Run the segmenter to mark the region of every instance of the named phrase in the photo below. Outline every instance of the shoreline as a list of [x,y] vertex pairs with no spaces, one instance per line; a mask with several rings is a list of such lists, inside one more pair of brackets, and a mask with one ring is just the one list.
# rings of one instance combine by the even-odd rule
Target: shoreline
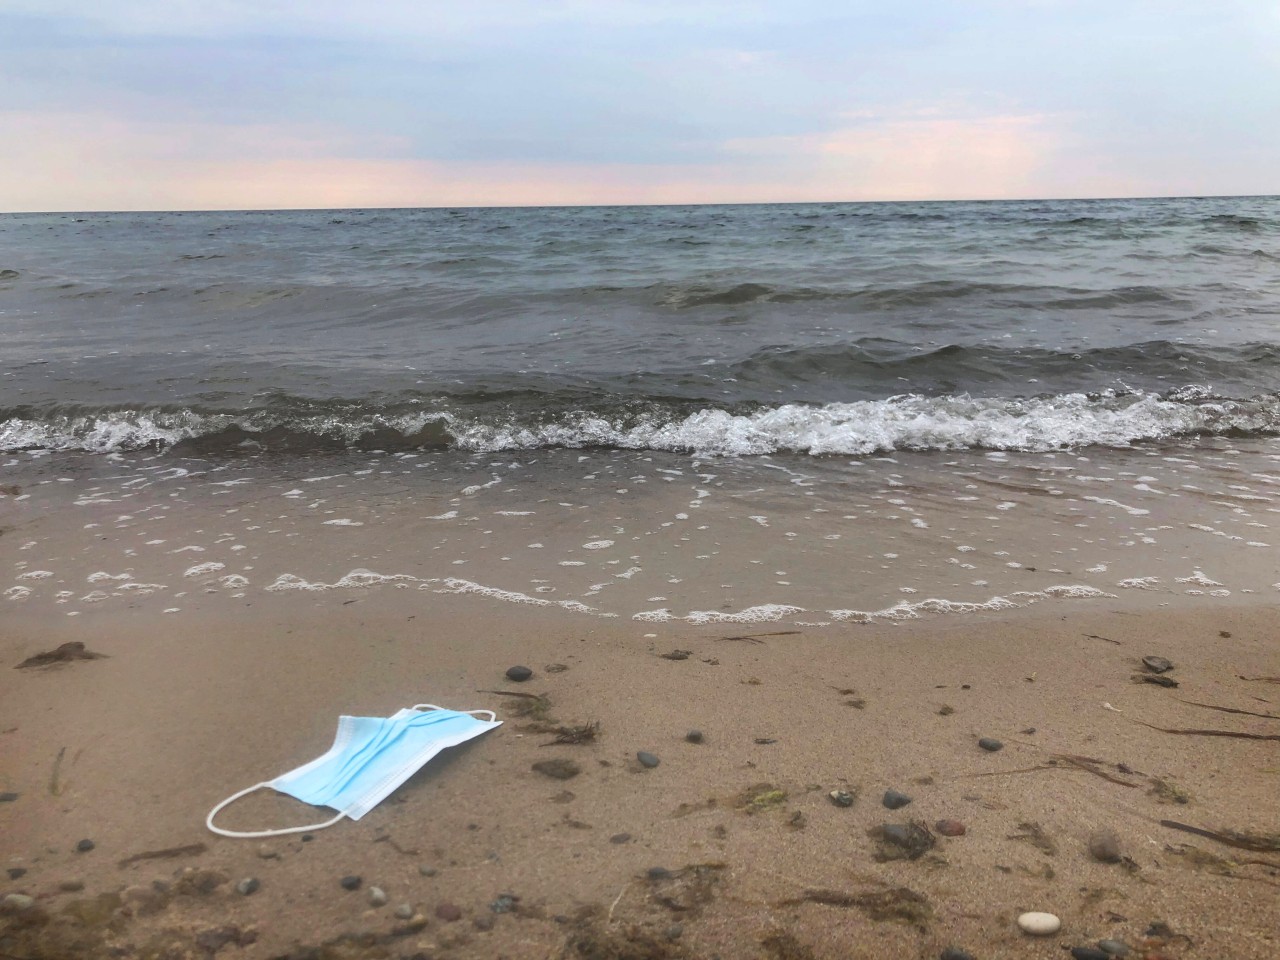
[[[1274,742],[1170,734],[1141,725],[1280,734],[1276,721],[1208,710],[1182,701],[1277,714],[1277,686],[1241,677],[1280,677],[1273,604],[1182,600],[1172,609],[1145,609],[1137,597],[886,624],[843,625],[631,623],[442,596],[426,608],[385,587],[345,603],[335,595],[261,597],[244,606],[198,605],[181,621],[144,608],[53,619],[15,610],[0,645],[6,675],[0,705],[0,744],[7,761],[0,790],[19,794],[0,806],[4,861],[3,892],[34,896],[30,910],[5,912],[0,928],[31,956],[56,956],[72,937],[102,948],[165,944],[175,957],[207,955],[257,957],[740,957],[935,956],[950,944],[982,957],[1052,957],[1105,937],[1127,941],[1137,957],[1274,956],[1280,855],[1242,852],[1158,822],[1276,836]],[[360,822],[341,822],[311,839],[227,840],[204,830],[207,809],[233,791],[284,772],[327,749],[338,714],[383,715],[420,701],[497,711],[505,726],[436,758]],[[964,836],[942,837],[917,859],[876,862],[878,825],[962,821]],[[601,724],[594,743],[552,746],[511,708],[524,700],[476,690],[545,694],[545,725]],[[240,828],[328,818],[265,792],[229,809],[219,823]],[[27,657],[75,639],[110,658],[27,670],[8,669]],[[1172,659],[1177,690],[1131,682],[1146,654]],[[1018,912],[1040,909],[1062,917],[1061,933],[1032,940],[1012,923]],[[1101,864],[1086,849],[1091,832],[1114,830],[1126,861]],[[561,782],[531,770],[532,763],[557,757],[577,761],[582,773]],[[140,853],[196,844],[203,853],[116,865]],[[879,799],[890,788],[914,796],[910,806],[890,812]],[[523,686],[505,681],[502,671],[520,662],[536,672]],[[832,789],[857,793],[849,809],[831,803]],[[370,907],[369,887],[384,888],[391,903]],[[656,753],[659,767],[641,768],[636,751]],[[234,886],[252,876],[261,888],[245,897]],[[364,878],[355,893],[338,886],[348,873]],[[999,753],[979,749],[978,737],[1002,740]],[[1143,937],[1159,921],[1176,935]],[[441,906],[457,907],[461,920],[442,919]]]

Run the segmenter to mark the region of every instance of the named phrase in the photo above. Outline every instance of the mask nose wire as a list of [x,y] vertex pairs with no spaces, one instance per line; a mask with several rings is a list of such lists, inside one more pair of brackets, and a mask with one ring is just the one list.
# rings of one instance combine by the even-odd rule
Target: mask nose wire
[[224,799],[211,810],[206,819],[206,827],[214,833],[231,838],[260,838],[308,832],[332,826],[345,817],[345,813],[339,813],[330,820],[317,824],[260,831],[251,831],[245,832],[228,830],[214,825],[213,820],[220,811],[233,802],[257,790],[271,786],[271,782],[262,782],[239,791]]
[[[468,711],[459,711],[457,712],[472,715],[487,714],[491,722],[496,722],[496,714],[494,711],[482,709]],[[423,711],[448,709],[432,704],[415,704],[411,709]]]

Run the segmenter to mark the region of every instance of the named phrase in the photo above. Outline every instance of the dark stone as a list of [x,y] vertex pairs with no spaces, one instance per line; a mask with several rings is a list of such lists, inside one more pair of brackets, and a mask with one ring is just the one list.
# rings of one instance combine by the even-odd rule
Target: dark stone
[[1111,955],[1102,950],[1096,948],[1080,946],[1072,948],[1070,952],[1074,960],[1111,960]]
[[1034,735],[1038,730],[1034,727],[1029,727],[1022,730],[1021,733],[1024,735]]
[[1002,742],[993,738],[985,737],[978,740],[979,747],[986,751],[993,752],[1001,750],[1004,746]]
[[657,866],[649,868],[646,872],[647,878],[652,881],[669,879],[672,876],[671,871],[664,867]]
[[261,886],[260,881],[256,878],[250,877],[242,880],[237,884],[236,889],[239,894],[243,896],[249,896],[256,892]]
[[880,841],[874,857],[878,863],[904,859],[916,860],[936,844],[936,838],[925,826],[917,823],[884,824],[868,832]]
[[952,837],[963,836],[966,832],[966,828],[964,824],[959,821],[950,819],[943,819],[936,822],[935,827],[936,832],[943,836]]
[[970,953],[964,950],[954,947],[947,947],[940,955],[939,960],[975,960],[974,956]]
[[92,851],[96,846],[95,842],[90,839],[81,839],[76,845],[76,851],[82,853]]
[[362,885],[363,881],[361,876],[355,875],[348,875],[341,878],[340,884],[343,889],[350,891],[358,890]]
[[509,667],[505,674],[508,679],[514,682],[522,682],[526,681],[532,677],[533,671],[526,666],[520,665]]
[[899,809],[911,803],[913,798],[900,792],[893,790],[887,790],[883,796],[882,801],[883,805],[889,809]]
[[673,941],[678,939],[683,935],[684,929],[682,924],[676,923],[668,927],[665,932],[665,937],[669,940]]
[[613,844],[624,844],[630,841],[632,838],[630,834],[625,832],[616,834],[610,837],[609,842]]
[[11,867],[13,868],[8,868],[7,873],[11,880],[16,880],[26,875],[28,871],[27,868],[19,867]]
[[58,887],[60,891],[69,893],[80,892],[85,889],[85,884],[82,880],[66,880],[59,882]]
[[688,732],[685,737],[685,740],[690,743],[699,744],[704,742],[704,734],[699,730],[694,729]]
[[495,919],[491,916],[483,915],[475,918],[473,922],[476,929],[483,932],[491,931],[495,925]]
[[19,797],[19,793],[15,792],[4,792],[0,794],[0,803],[5,802],[15,802]]
[[1099,941],[1097,945],[1100,950],[1113,957],[1124,957],[1130,954],[1131,949],[1127,944],[1121,941],[1105,939]]
[[532,764],[532,769],[554,779],[565,780],[575,777],[580,774],[581,768],[576,762],[566,759],[558,758],[549,760],[540,761]]
[[1171,661],[1165,658],[1157,656],[1143,656],[1142,661],[1143,665],[1149,670],[1154,673],[1164,673],[1173,669],[1174,665]]
[[436,917],[441,920],[447,922],[454,922],[460,919],[462,915],[461,909],[454,904],[449,902],[444,902],[436,906],[434,912]]
[[643,751],[637,753],[637,759],[641,765],[647,768],[655,768],[659,765],[660,760],[655,754]]
[[1088,839],[1088,848],[1091,855],[1097,860],[1104,863],[1118,863],[1122,858],[1119,840],[1115,833],[1109,829],[1101,828],[1093,832]]
[[254,943],[258,937],[254,931],[243,931],[238,926],[230,925],[225,927],[214,928],[203,931],[196,936],[196,946],[208,955],[213,955],[227,945],[245,946]]
[[314,835],[309,833],[301,835],[301,842],[310,842],[314,840]]

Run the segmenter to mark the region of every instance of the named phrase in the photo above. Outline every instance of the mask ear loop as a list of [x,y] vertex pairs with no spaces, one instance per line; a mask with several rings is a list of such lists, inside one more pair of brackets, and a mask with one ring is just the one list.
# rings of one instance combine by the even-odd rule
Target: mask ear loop
[[[491,722],[496,722],[496,714],[494,711],[482,709],[468,711],[457,711],[470,715],[487,714]],[[432,704],[415,704],[411,709],[423,711],[448,709]]]
[[334,818],[322,823],[304,826],[260,831],[240,832],[217,827],[213,823],[214,817],[224,808],[233,802],[257,790],[271,786],[271,782],[263,782],[237,792],[220,802],[211,810],[206,819],[206,827],[216,834],[233,838],[260,838],[308,832],[332,826],[345,817],[346,813],[338,813]]

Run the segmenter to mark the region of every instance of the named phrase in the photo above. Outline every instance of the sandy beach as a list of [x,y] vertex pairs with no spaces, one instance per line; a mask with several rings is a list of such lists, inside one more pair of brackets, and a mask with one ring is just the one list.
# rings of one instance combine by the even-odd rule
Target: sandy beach
[[[129,608],[60,621],[12,610],[0,639],[3,891],[0,949],[10,957],[516,958],[937,956],[951,946],[981,957],[1059,958],[1065,948],[1122,940],[1138,958],[1275,957],[1280,919],[1276,745],[1280,666],[1274,609],[1263,604],[1145,610],[1130,599],[1002,614],[821,627],[610,623],[459,596],[439,598],[427,616],[408,592],[378,587],[345,596],[296,594],[215,606],[183,620]],[[435,759],[365,818],[303,836],[258,841],[218,838],[202,825],[209,807],[238,788],[273,777],[326,750],[339,714],[386,715],[417,702],[496,710],[505,725]],[[263,792],[226,811],[223,825],[252,830],[328,818],[294,801]],[[15,669],[25,659],[72,641],[105,658]],[[1063,921],[1057,935],[1030,938],[1014,922],[1023,911],[1051,911]],[[1144,655],[1169,658],[1176,689],[1139,681]],[[1257,851],[1161,824],[1165,820],[1255,840]],[[906,848],[872,835],[884,824],[920,824]],[[559,781],[532,769],[544,759],[570,760],[581,772]],[[1100,862],[1089,847],[1100,830],[1114,834],[1118,862]],[[555,744],[556,730],[599,722],[588,743]],[[1155,728],[1249,732],[1259,739],[1167,733]],[[897,811],[881,803],[887,789],[913,797]],[[514,663],[534,669],[523,685],[503,677]],[[946,837],[939,820],[959,821],[965,833]],[[641,767],[638,750],[656,755],[658,767]],[[837,806],[832,790],[854,795],[852,806]],[[995,753],[977,745],[984,736],[1004,743]]]

